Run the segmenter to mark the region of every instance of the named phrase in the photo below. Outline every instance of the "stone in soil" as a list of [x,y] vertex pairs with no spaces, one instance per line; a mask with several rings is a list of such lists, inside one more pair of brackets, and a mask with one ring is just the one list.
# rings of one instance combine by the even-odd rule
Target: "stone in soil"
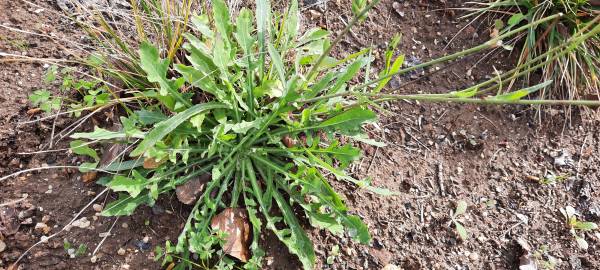
[[141,251],[145,251],[150,250],[151,246],[151,244],[143,241],[138,240],[134,240],[133,243],[133,245]]
[[41,222],[36,224],[34,230],[40,233],[47,234],[50,230],[51,228],[46,224]]
[[89,227],[91,223],[87,218],[88,217],[82,217],[82,218],[75,221],[71,224],[74,227],[82,228],[83,229]]
[[95,210],[93,211],[100,212],[103,210],[103,206],[99,204],[95,204],[91,207]]

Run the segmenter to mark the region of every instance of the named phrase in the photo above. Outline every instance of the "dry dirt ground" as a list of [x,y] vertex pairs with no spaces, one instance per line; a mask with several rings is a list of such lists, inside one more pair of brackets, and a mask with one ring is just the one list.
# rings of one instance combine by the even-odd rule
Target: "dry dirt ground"
[[[597,123],[575,114],[566,122],[561,107],[551,110],[541,118],[536,118],[536,110],[528,107],[484,107],[468,105],[422,104],[414,102],[387,103],[378,124],[367,127],[372,137],[388,144],[384,148],[363,147],[366,156],[351,169],[359,177],[370,176],[374,184],[399,192],[398,196],[384,197],[376,196],[341,183],[335,183],[353,212],[363,217],[369,226],[374,240],[370,245],[355,244],[348,239],[306,227],[318,253],[318,269],[380,269],[391,263],[405,269],[516,269],[524,251],[518,241],[529,243],[532,252],[547,247],[537,259],[540,263],[554,259],[557,269],[600,269],[600,233],[585,233],[589,247],[587,251],[579,249],[558,209],[568,206],[575,207],[583,220],[600,223],[600,137]],[[84,228],[74,228],[33,249],[22,261],[21,269],[160,269],[160,265],[152,261],[152,250],[167,239],[175,239],[189,210],[172,198],[164,198],[154,208],[142,207],[132,217],[98,218],[92,206],[82,213],[92,223]],[[0,246],[0,269],[4,269],[29,247],[45,235],[56,233],[101,190],[98,186],[84,184],[75,170],[60,169],[28,173],[0,182],[1,240],[7,247]],[[467,22],[458,18],[462,12],[450,8],[461,6],[459,1],[384,1],[372,11],[364,24],[354,29],[335,53],[343,56],[365,46],[376,46],[380,54],[395,33],[404,34],[399,51],[414,63],[457,51],[486,40],[490,36],[485,22],[468,27],[448,46],[448,42]],[[21,123],[39,118],[26,113],[31,107],[26,98],[32,91],[43,88],[42,78],[47,67],[38,62],[13,62],[14,56],[3,56],[0,62],[0,176],[31,167],[71,165],[76,161],[67,151],[39,154],[23,154],[37,151],[53,135],[69,125],[69,119],[50,119],[29,124]],[[0,0],[0,52],[30,57],[70,59],[85,40],[75,26],[59,16],[59,10],[54,1],[37,1],[35,7],[20,0]],[[391,84],[397,86],[418,79],[395,92],[403,93],[451,91],[484,79],[496,69],[504,70],[515,57],[507,52],[500,52],[482,60],[482,55],[465,58],[436,70],[426,70],[395,79]],[[304,0],[302,4],[305,25],[318,25],[332,31],[341,29],[351,16],[348,1],[328,1],[324,6],[317,1]],[[299,263],[269,234],[262,236],[268,252],[264,269],[297,269]],[[450,222],[450,212],[461,199],[468,203],[467,212],[459,219],[468,232],[468,240],[461,240]],[[71,259],[63,247],[65,239],[75,247],[84,244],[88,249],[80,256]],[[116,196],[110,193],[95,203],[102,205]],[[543,184],[536,179],[552,178],[557,175],[555,183]],[[109,231],[109,235],[99,248],[93,260],[91,255]],[[42,222],[50,227],[48,232],[34,226]],[[339,255],[331,251],[334,245],[340,246]],[[16,32],[9,27],[39,34]],[[60,149],[66,145],[60,141],[54,147]]]

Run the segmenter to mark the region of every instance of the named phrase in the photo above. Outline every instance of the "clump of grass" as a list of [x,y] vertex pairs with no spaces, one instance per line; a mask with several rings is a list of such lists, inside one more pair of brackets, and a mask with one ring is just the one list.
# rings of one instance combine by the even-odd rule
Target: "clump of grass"
[[[535,84],[536,80],[543,81],[554,81],[554,85],[541,89],[539,97],[546,99],[598,99],[600,84],[599,78],[600,66],[600,35],[594,35],[590,36],[575,46],[567,45],[573,37],[579,35],[586,29],[593,28],[598,25],[600,10],[597,2],[581,0],[494,0],[469,2],[467,9],[472,12],[465,17],[488,15],[496,20],[492,29],[492,36],[502,34],[523,24],[556,15],[560,16],[546,23],[533,26],[525,32],[501,45],[506,49],[511,50],[515,47],[520,47],[520,54],[516,69],[520,71],[528,70],[533,71],[532,67],[537,66],[539,56],[543,55],[545,62],[541,66],[541,78],[529,76],[534,73],[526,73],[526,80]],[[515,84],[516,76],[504,82],[507,90]]]
[[192,10],[206,10],[206,1],[203,5],[197,0],[142,0],[138,1],[128,1],[131,10],[107,9],[100,10],[81,4],[77,1],[71,1],[78,16],[71,18],[86,31],[94,44],[97,51],[86,60],[86,64],[97,69],[103,74],[122,82],[129,88],[145,88],[151,86],[144,73],[143,69],[139,66],[140,60],[136,50],[142,42],[148,42],[157,46],[160,51],[165,52],[167,60],[177,62],[182,61],[184,34],[190,31]]
[[[105,216],[129,215],[141,204],[153,205],[159,196],[203,175],[210,174],[210,178],[197,201],[175,245],[169,244],[160,252],[165,264],[174,262],[184,267],[207,263],[221,256],[214,249],[215,245],[223,245],[223,237],[211,225],[211,220],[227,209],[242,209],[252,227],[252,257],[246,261],[247,268],[259,268],[263,250],[257,245],[262,229],[270,229],[297,256],[306,269],[314,267],[315,255],[312,245],[292,207],[297,207],[313,226],[326,229],[336,234],[345,234],[362,243],[368,243],[370,239],[367,227],[358,216],[350,214],[340,195],[336,193],[322,171],[328,172],[341,181],[347,181],[376,194],[392,194],[389,190],[371,186],[368,180],[355,179],[344,171],[350,163],[360,157],[360,150],[349,143],[341,144],[340,137],[369,142],[360,126],[376,119],[376,115],[363,104],[347,98],[338,98],[308,103],[298,101],[343,91],[353,77],[370,63],[366,50],[343,59],[336,59],[326,56],[331,49],[327,31],[316,28],[300,34],[297,1],[292,1],[284,14],[272,14],[268,1],[257,1],[256,14],[242,8],[234,23],[223,0],[212,1],[212,17],[206,14],[191,17],[198,35],[186,35],[185,56],[179,64],[174,63],[153,44],[142,42],[139,49],[139,65],[149,82],[156,86],[143,89],[135,95],[145,100],[132,114],[121,117],[122,130],[114,131],[96,128],[92,133],[73,133],[73,152],[92,159],[81,166],[82,172],[99,169],[120,174],[100,180],[108,188],[122,193],[119,199],[106,206],[103,212]],[[109,164],[101,164],[99,154],[90,145],[99,143],[124,145],[124,151]],[[359,11],[361,17],[377,1]],[[194,263],[192,254],[198,255],[200,260]]]

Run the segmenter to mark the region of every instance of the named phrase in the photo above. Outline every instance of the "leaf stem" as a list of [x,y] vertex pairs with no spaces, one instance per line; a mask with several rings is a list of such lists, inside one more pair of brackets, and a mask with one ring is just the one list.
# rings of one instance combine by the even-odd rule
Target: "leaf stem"
[[360,85],[354,87],[351,91],[367,87],[371,85],[379,82],[394,76],[404,74],[413,71],[417,69],[422,68],[449,61],[468,55],[478,52],[482,50],[496,46],[503,39],[511,36],[528,29],[531,27],[541,24],[559,17],[564,15],[560,13],[533,22],[508,32],[504,34],[494,38],[482,44],[475,47],[442,57],[420,64],[403,69],[399,70],[399,71],[382,76],[376,79]]

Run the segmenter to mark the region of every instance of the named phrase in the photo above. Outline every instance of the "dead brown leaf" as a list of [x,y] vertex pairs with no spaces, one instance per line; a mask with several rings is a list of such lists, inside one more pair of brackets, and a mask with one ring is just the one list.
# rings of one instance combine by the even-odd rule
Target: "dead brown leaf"
[[108,166],[117,159],[118,156],[124,151],[126,146],[123,144],[109,144],[104,147],[102,157],[99,163],[99,168],[104,168]]
[[11,235],[15,234],[18,230],[20,226],[20,222],[18,220],[18,215],[17,210],[11,207],[4,207],[0,209],[0,232],[4,235]]
[[189,205],[193,204],[198,199],[198,195],[203,191],[205,185],[211,178],[211,174],[207,174],[188,180],[185,184],[179,185],[176,189],[176,195],[179,201],[185,204]]
[[41,109],[39,108],[31,108],[33,109],[29,109],[26,113],[27,115],[32,116],[36,114],[41,112]]
[[156,161],[156,159],[154,158],[147,158],[144,160],[143,167],[143,168],[148,169],[155,169],[157,168],[167,160]]
[[90,183],[94,181],[97,177],[97,172],[95,171],[89,171],[91,172],[84,173],[82,176],[82,181],[85,183]]
[[247,262],[250,257],[249,245],[250,243],[250,229],[246,209],[242,208],[226,208],[219,214],[214,217],[211,221],[211,227],[215,230],[219,230],[227,233],[226,243],[223,248],[225,253],[230,255],[238,259],[243,262]]
[[291,148],[294,147],[296,143],[294,139],[287,135],[286,135],[282,138],[282,142],[287,148]]

